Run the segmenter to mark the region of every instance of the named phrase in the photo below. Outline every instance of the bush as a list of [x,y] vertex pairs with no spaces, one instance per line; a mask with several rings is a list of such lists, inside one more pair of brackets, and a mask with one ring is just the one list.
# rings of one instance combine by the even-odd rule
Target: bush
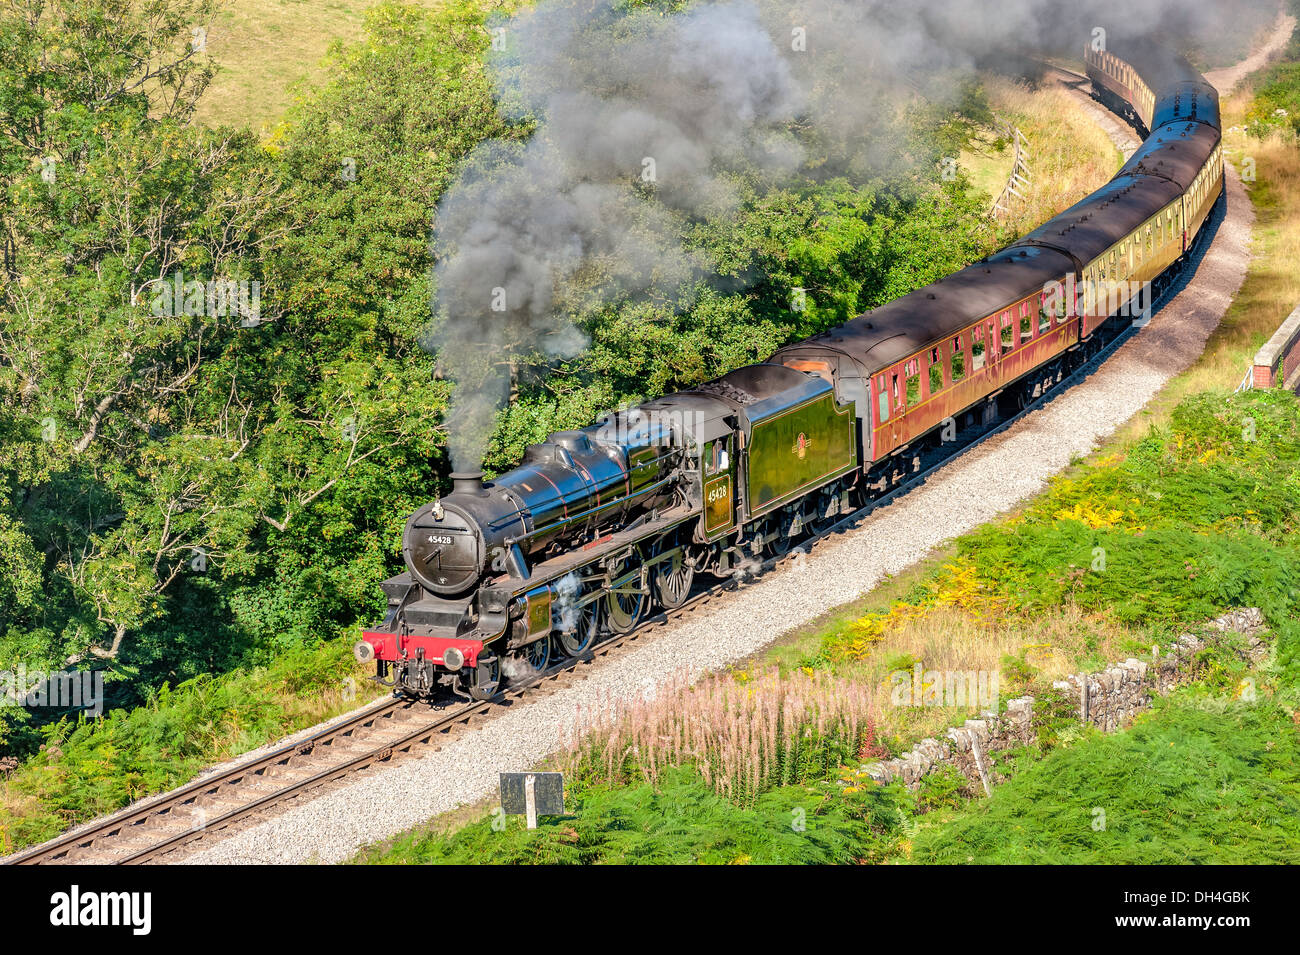
[[1275,703],[1244,704],[1185,690],[1128,730],[1110,735],[1091,734],[1071,747],[1058,749],[995,790],[991,798],[948,823],[922,832],[915,843],[912,861],[924,863],[1211,864],[1300,862],[1300,779],[1294,770],[1300,747],[1291,715]]

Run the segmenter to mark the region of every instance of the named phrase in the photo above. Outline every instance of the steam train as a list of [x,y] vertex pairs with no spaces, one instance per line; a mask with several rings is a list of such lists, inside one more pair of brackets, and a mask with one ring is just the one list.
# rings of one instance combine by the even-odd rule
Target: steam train
[[873,311],[693,389],[644,403],[585,429],[560,432],[527,450],[521,466],[485,484],[480,473],[452,475],[453,491],[411,514],[403,536],[406,572],[382,583],[389,607],[383,623],[364,631],[354,655],[377,666],[377,678],[411,697],[429,697],[444,684],[461,696],[488,700],[507,681],[545,668],[554,655],[579,656],[603,636],[631,631],[651,608],[675,609],[686,603],[697,575],[726,576],[777,553],[893,488],[920,469],[923,454],[951,437],[953,428],[980,428],[1058,385],[1131,319],[1134,303],[1178,274],[1225,190],[1217,92],[1185,61],[1153,47],[1134,47],[1120,56],[1089,49],[1084,56],[1095,96],[1138,126],[1146,140],[1107,185],[1000,252]]

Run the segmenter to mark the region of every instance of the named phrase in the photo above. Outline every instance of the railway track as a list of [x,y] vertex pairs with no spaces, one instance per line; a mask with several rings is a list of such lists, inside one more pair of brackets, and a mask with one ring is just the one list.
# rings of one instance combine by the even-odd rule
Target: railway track
[[[740,587],[733,579],[697,592],[679,609],[651,617],[630,633],[606,639],[579,656],[567,659],[487,700],[437,710],[426,704],[399,698],[387,698],[305,738],[89,824],[4,860],[7,865],[73,864],[135,865],[156,862],[190,851],[232,829],[275,813],[284,804],[337,782],[406,757],[433,752],[509,709],[584,679],[588,667],[640,645],[657,632]],[[765,562],[765,569],[797,557],[793,552]]]
[[[291,801],[398,760],[435,751],[509,709],[584,679],[589,667],[645,644],[658,632],[743,587],[743,578],[732,578],[698,590],[681,608],[649,618],[629,634],[608,638],[580,656],[563,660],[525,682],[507,689],[492,700],[455,705],[442,710],[403,699],[389,697],[307,737],[81,827],[34,848],[11,856],[5,864],[140,864],[171,860],[275,813]],[[819,545],[857,526],[872,512],[921,485],[935,471],[950,464],[977,445],[1008,428],[1087,377],[1139,329],[1124,327],[1091,358],[1022,410],[959,439],[897,487],[786,552],[756,562],[747,576],[758,576],[802,557]],[[1207,238],[1192,255],[1182,277],[1167,288],[1156,305],[1157,312],[1177,291],[1211,242]],[[1219,206],[1209,232],[1216,231],[1223,212]]]
[[188,850],[236,826],[275,812],[277,807],[336,782],[409,756],[432,752],[508,708],[557,690],[562,684],[582,677],[585,668],[643,640],[659,627],[717,597],[720,591],[710,590],[697,595],[670,618],[661,615],[631,633],[599,644],[579,657],[568,659],[491,699],[437,710],[429,705],[395,697],[382,700],[310,736],[74,830],[6,860],[9,865],[64,864],[145,864]]

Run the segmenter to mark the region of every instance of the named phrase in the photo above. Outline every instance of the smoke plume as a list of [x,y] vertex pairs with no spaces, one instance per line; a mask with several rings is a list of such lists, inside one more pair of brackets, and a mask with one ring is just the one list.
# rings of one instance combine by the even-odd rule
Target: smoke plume
[[489,142],[476,151],[436,212],[436,316],[427,343],[455,384],[449,420],[451,456],[456,470],[478,469],[498,410],[507,400],[516,363],[574,356],[587,344],[574,319],[586,310],[627,297],[672,298],[702,267],[680,242],[684,221],[724,214],[737,203],[736,176],[771,182],[805,169],[805,144],[815,143],[826,173],[860,180],[896,173],[907,158],[907,103],[949,104],[976,70],[1021,62],[1026,55],[1078,54],[1100,26],[1119,39],[1158,30],[1163,42],[1215,35],[1234,16],[1232,4],[1170,0],[1135,5],[1128,0],[845,0],[700,2],[675,15],[644,6],[630,10],[615,0],[544,0],[503,24],[503,48],[490,58],[503,110],[516,119],[537,120],[537,130],[524,145]]

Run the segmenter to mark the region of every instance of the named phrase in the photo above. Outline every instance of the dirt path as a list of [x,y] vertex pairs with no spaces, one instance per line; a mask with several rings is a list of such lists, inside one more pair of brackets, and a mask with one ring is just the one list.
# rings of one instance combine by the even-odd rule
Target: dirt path
[[1205,77],[1219,92],[1221,96],[1227,95],[1248,75],[1262,68],[1285,47],[1295,28],[1297,21],[1294,16],[1287,15],[1284,9],[1279,11],[1279,16],[1269,37],[1245,59],[1230,67],[1206,73]]

